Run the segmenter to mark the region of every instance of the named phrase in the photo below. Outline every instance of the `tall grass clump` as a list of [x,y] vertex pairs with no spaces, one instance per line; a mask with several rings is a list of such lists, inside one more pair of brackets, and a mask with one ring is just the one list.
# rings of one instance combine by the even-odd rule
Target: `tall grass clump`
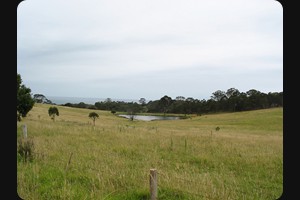
[[26,138],[20,137],[19,139],[18,137],[17,148],[18,158],[23,160],[25,162],[29,161],[33,161],[34,157],[34,145],[33,138]]

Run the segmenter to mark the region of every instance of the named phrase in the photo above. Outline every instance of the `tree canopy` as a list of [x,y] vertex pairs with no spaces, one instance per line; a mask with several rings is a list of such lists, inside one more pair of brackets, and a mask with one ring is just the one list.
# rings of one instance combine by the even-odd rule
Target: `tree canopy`
[[52,101],[48,99],[42,94],[35,94],[34,93],[33,98],[36,103],[39,103],[52,104]]
[[99,118],[99,116],[96,112],[93,112],[89,113],[89,119],[90,117],[93,121],[94,126],[95,126],[95,122],[96,118]]
[[51,106],[50,108],[49,106],[48,113],[49,115],[54,122],[55,120],[55,116],[59,116],[59,112],[57,107],[53,106]]
[[22,80],[21,75],[17,73],[17,120],[20,122],[22,117],[26,117],[28,112],[31,110],[34,104],[34,101],[31,95],[31,89],[23,84],[22,85]]
[[192,114],[197,114],[199,115],[208,113],[225,112],[234,112],[277,107],[283,107],[283,92],[274,92],[264,93],[254,89],[245,92],[241,92],[235,88],[230,88],[226,91],[218,90],[212,93],[211,98],[207,100],[203,99],[198,99],[190,97],[178,96],[174,99],[166,95],[157,100],[152,100],[145,102],[143,97],[137,102],[112,101],[109,97],[106,101],[99,101],[92,105],[82,103],[76,104],[66,103],[65,106],[86,108],[97,110],[109,110],[114,112],[126,112],[132,116],[136,114],[145,112],[150,113],[157,113]]

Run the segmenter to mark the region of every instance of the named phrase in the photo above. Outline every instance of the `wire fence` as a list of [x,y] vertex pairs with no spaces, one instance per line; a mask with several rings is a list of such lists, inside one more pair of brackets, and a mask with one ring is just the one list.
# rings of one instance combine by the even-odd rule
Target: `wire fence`
[[[195,197],[199,197],[203,198],[205,196],[202,194],[189,191],[188,190],[187,188],[183,188],[182,186],[186,186],[195,185],[199,184],[199,181],[194,180],[186,178],[180,177],[179,177],[172,175],[171,176],[161,171],[158,171],[159,180],[161,180],[162,181],[158,181],[158,187],[159,189],[161,185],[163,187],[162,183],[160,183],[164,181],[162,180],[169,180],[163,182],[171,183],[172,186],[170,188],[174,189],[172,190],[182,191],[183,193],[191,195]],[[174,181],[175,180],[177,180],[179,184],[175,184]],[[173,185],[178,185],[182,187],[176,187]]]

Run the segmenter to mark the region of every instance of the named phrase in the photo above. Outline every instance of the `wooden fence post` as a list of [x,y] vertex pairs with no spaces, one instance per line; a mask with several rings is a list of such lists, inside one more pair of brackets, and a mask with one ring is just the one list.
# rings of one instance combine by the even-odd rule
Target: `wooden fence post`
[[27,126],[28,125],[24,124],[22,126],[23,133],[23,137],[26,138],[27,138]]
[[157,200],[157,170],[155,169],[150,169],[150,200]]

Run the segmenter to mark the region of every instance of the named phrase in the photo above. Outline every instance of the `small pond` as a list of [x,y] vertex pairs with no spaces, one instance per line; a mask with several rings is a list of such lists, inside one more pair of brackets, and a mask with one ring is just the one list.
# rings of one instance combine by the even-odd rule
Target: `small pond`
[[[152,121],[155,120],[176,120],[180,119],[180,117],[172,116],[155,116],[151,115],[153,116],[149,115],[134,115],[134,120]],[[131,115],[120,115],[118,116],[124,117],[130,119]]]

